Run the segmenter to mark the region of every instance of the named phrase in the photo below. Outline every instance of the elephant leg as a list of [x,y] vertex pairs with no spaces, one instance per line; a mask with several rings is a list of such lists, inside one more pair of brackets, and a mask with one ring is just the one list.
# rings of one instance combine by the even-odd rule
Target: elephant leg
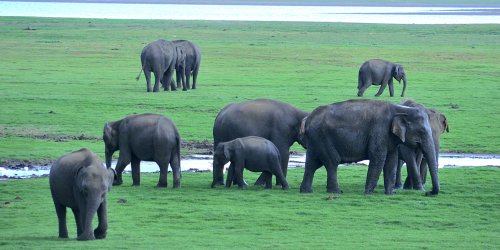
[[377,96],[377,97],[381,95],[385,89],[388,83],[386,82],[388,81],[383,81],[378,91],[375,96]]
[[397,165],[395,185],[395,189],[401,189],[403,186],[402,181],[402,177],[401,172],[402,166],[404,163],[404,161],[399,159],[398,160]]
[[244,167],[244,161],[240,160],[237,160],[234,165],[235,167],[233,171],[234,171],[234,177],[236,180],[240,189],[246,188],[247,186],[245,182],[244,181],[243,175]]
[[190,83],[191,67],[186,67],[184,72],[185,80],[185,88],[189,89],[191,88]]
[[282,188],[283,190],[287,190],[289,189],[289,185],[286,179],[281,170],[281,166],[278,164],[276,164],[274,168],[274,174],[276,175],[276,179],[281,183],[282,183]]
[[423,191],[422,183],[421,183],[419,171],[417,167],[416,158],[415,154],[413,153],[409,158],[407,164],[407,169],[408,173],[407,180],[404,187],[406,189],[410,189],[421,190]]
[[394,92],[393,79],[391,78],[388,83],[390,93],[390,97],[393,97],[394,96]]
[[170,85],[172,91],[175,91],[176,89],[176,84],[171,80],[173,75],[173,71],[175,70],[172,65],[166,72],[165,71],[164,77],[169,80],[165,83],[165,91],[168,91],[168,86]]
[[94,230],[94,234],[96,239],[104,239],[106,236],[108,226],[107,217],[107,200],[105,197],[103,201],[97,210],[98,222],[98,227]]
[[155,71],[154,74],[155,78],[155,82],[153,90],[153,92],[159,92],[160,81],[162,77],[162,74],[158,72]]
[[262,172],[263,175],[264,173],[266,180],[265,189],[272,189],[272,174],[269,172]]
[[228,169],[227,174],[226,184],[226,188],[230,188],[234,181],[234,184],[237,184],[237,180],[235,180],[234,175],[234,165],[231,163]]
[[151,71],[147,70],[144,70],[144,74],[146,79],[147,88],[147,92],[151,92],[152,91],[151,86]]
[[385,162],[386,154],[382,154],[384,155],[384,157],[378,156],[371,157],[369,160],[369,163],[367,175],[365,187],[365,194],[372,194],[377,184],[379,177],[382,172],[383,167]]
[[192,89],[196,89],[196,85],[197,81],[198,69],[200,68],[196,67],[193,70],[193,76]]
[[385,194],[386,194],[390,195],[395,193],[393,189],[394,189],[394,181],[396,177],[396,169],[398,162],[398,153],[396,149],[395,152],[394,152],[387,154],[387,158],[386,158],[383,170],[384,174],[384,182]]
[[301,194],[302,193],[309,193],[313,192],[312,185],[313,180],[315,172],[322,165],[321,162],[314,157],[311,157],[312,154],[309,149],[306,153],[306,157],[305,168],[303,178],[300,189]]
[[420,166],[420,176],[422,184],[423,186],[426,182],[426,179],[428,167],[427,161],[424,157],[424,159],[422,159]]
[[181,69],[177,70],[179,69],[174,70],[176,71],[176,76],[177,88],[180,88],[181,87],[183,83],[182,82],[182,76]]
[[59,238],[68,238],[67,224],[66,221],[66,207],[60,204],[56,203],[54,203],[58,219],[59,233]]
[[83,224],[80,212],[78,209],[72,209],[73,214],[75,219],[75,223],[77,228],[77,236],[82,234],[83,232]]
[[166,188],[168,185],[167,179],[168,169],[168,165],[170,161],[170,156],[166,156],[167,159],[162,159],[155,162],[159,165],[160,171],[160,173],[159,180],[156,187],[161,188]]
[[132,178],[133,182],[133,186],[140,186],[140,159],[134,156],[132,156],[131,162]]
[[[289,154],[289,148],[285,148],[287,149],[280,149],[279,151],[281,160],[280,164],[282,172],[285,178],[286,178],[288,168]],[[254,185],[261,186],[265,186],[265,178],[264,173],[262,173],[257,180]],[[282,185],[282,184],[279,179],[280,178],[276,178],[276,185]]]

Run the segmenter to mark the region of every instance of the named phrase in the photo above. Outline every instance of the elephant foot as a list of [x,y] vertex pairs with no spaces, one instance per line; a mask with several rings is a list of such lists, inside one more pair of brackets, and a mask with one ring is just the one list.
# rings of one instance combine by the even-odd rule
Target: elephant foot
[[311,187],[309,187],[301,186],[300,188],[300,192],[303,193],[312,193],[313,191]]
[[176,189],[176,188],[180,188],[181,185],[180,182],[174,182],[173,188]]
[[327,193],[333,193],[342,194],[343,192],[338,188],[327,188]]
[[140,183],[133,183],[132,186],[136,187],[140,186]]
[[282,190],[289,190],[289,185],[282,185]]
[[156,186],[156,188],[167,188],[167,183],[158,183]]
[[393,195],[397,193],[393,190],[388,190],[390,191],[385,191],[385,194],[388,195]]
[[95,240],[95,237],[93,233],[90,233],[86,234],[82,234],[77,237],[77,240],[80,241]]
[[246,184],[240,184],[242,185],[238,185],[239,189],[245,189],[249,186]]
[[427,193],[426,191],[425,196],[433,196],[438,195],[439,191],[438,190],[436,191],[437,190],[433,190],[428,192]]
[[187,91],[187,89],[185,88],[183,88],[182,91]]
[[68,238],[68,234],[67,233],[65,234],[59,234],[59,236],[58,237],[62,239],[67,239]]
[[104,232],[98,229],[95,229],[94,232],[95,238],[98,239],[105,239],[107,234],[104,230]]
[[118,186],[123,184],[123,181],[118,179],[119,180],[115,179],[113,182],[113,186]]

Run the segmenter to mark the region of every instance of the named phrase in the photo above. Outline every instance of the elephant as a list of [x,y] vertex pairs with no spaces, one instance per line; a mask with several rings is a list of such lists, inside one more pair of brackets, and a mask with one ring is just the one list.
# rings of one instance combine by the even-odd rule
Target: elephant
[[[72,208],[77,227],[77,240],[84,240],[105,239],[108,226],[107,217],[107,194],[111,189],[114,176],[114,169],[106,168],[100,158],[90,150],[85,147],[79,150],[65,155],[54,162],[50,170],[49,179],[50,189],[58,219],[59,229],[59,238],[68,238],[68,234],[66,222],[66,207]],[[96,213],[98,217],[98,227],[93,231],[92,222],[93,218]]]
[[163,79],[171,79],[176,66],[181,65],[185,62],[185,55],[181,48],[175,46],[172,42],[160,39],[145,46],[141,53],[141,62],[142,66],[138,76],[137,75],[136,80],[139,80],[141,72],[144,71],[147,85],[147,92],[151,92],[151,72],[153,72],[155,77],[155,82],[153,90],[154,92],[158,92],[160,83],[161,82],[165,91],[169,91],[169,84],[172,90],[176,90],[176,86],[173,82],[163,81]]
[[175,46],[180,47],[180,49],[185,55],[185,59],[183,64],[178,64],[175,69],[176,70],[177,88],[180,88],[182,82],[183,91],[191,88],[190,83],[190,77],[192,73],[193,78],[192,89],[196,89],[197,78],[200,65],[201,61],[201,51],[199,47],[195,44],[189,41],[185,40],[175,40],[171,42],[173,42]]
[[[219,143],[214,151],[213,170],[214,174],[218,176],[218,179],[223,178],[223,169],[225,164],[230,161],[231,163],[228,172],[226,183],[226,187],[230,187],[234,179],[240,188],[246,187],[246,184],[243,180],[243,169],[245,168],[253,172],[262,172],[266,176],[265,181],[265,187],[268,189],[272,188],[272,175],[275,175],[282,185],[282,189],[286,190],[289,189],[288,183],[282,172],[280,154],[275,145],[270,141],[264,138],[256,136],[250,136],[239,138],[226,142]],[[218,183],[214,180],[211,186],[214,188]]]
[[[398,156],[399,158],[396,176],[395,188],[414,189],[423,190],[423,184],[425,184],[425,178],[427,174],[427,164],[425,158],[423,160],[423,153],[417,148],[411,148],[404,145],[400,145],[398,150],[399,150]],[[419,108],[426,112],[428,116],[435,148],[436,159],[439,160],[440,134],[449,131],[448,121],[445,115],[434,109],[429,109],[422,105],[412,100],[404,100],[401,104],[405,106]],[[408,175],[403,186],[401,175],[401,170],[403,163],[403,161],[406,162]]]
[[358,79],[358,96],[361,97],[366,89],[372,85],[381,85],[379,90],[375,96],[380,96],[383,92],[387,85],[389,85],[390,95],[392,97],[394,96],[393,77],[399,82],[403,81],[403,89],[400,97],[404,97],[404,95],[407,83],[405,71],[401,65],[390,62],[384,60],[376,59],[372,59],[367,61],[362,64],[359,70]]
[[[266,139],[274,143],[280,153],[281,161],[281,169],[286,178],[289,156],[289,150],[293,143],[297,142],[304,146],[303,138],[301,133],[302,123],[308,113],[298,109],[287,103],[270,99],[256,99],[237,103],[233,103],[226,106],[219,112],[215,120],[213,129],[214,147],[214,152],[219,143],[233,140],[237,138],[249,136],[258,136]],[[213,172],[213,184],[224,185],[223,177]],[[262,174],[256,182],[255,185],[264,185],[266,176]],[[278,178],[276,183],[280,184]]]
[[106,166],[111,168],[111,162],[112,156],[115,151],[120,150],[119,157],[115,168],[116,172],[116,176],[113,185],[120,185],[123,183],[122,178],[122,172],[127,165],[131,163],[133,186],[140,186],[140,161],[154,161],[159,165],[160,171],[160,175],[157,187],[167,187],[167,172],[169,163],[173,173],[174,188],[180,187],[181,176],[180,169],[180,145],[181,139],[175,124],[168,118],[164,116],[156,114],[147,113],[145,114],[131,115],[117,121],[106,123],[103,130],[103,137],[105,148]]
[[368,159],[369,163],[365,187],[365,194],[372,194],[383,168],[385,194],[393,194],[398,152],[398,145],[403,144],[412,147],[419,147],[428,161],[433,187],[426,195],[437,195],[440,190],[437,167],[437,162],[431,128],[427,114],[418,108],[407,107],[386,101],[382,101],[359,99],[361,100],[351,100],[318,107],[307,117],[305,124],[306,158],[304,174],[300,189],[301,192],[312,192],[312,183],[315,171],[324,164],[327,171],[327,192],[341,193],[337,179],[337,170],[338,164],[355,162]]

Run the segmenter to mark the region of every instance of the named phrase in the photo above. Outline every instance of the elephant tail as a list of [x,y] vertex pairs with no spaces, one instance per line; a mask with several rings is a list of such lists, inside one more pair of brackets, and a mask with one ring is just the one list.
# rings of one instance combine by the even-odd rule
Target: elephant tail
[[141,69],[137,77],[136,76],[136,80],[137,82],[140,78],[140,76],[143,70],[142,66]]

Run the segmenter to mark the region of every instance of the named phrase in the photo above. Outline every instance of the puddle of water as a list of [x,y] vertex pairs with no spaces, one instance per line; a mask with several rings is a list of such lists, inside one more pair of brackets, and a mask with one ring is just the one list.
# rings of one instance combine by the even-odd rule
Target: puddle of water
[[[500,167],[500,155],[478,154],[443,154],[440,155],[439,162],[439,168],[479,167],[484,167],[488,166],[493,167]],[[51,166],[35,167],[30,168],[26,167],[22,169],[9,169],[0,167],[0,178],[7,179],[5,178],[19,179],[46,176],[48,176]],[[192,155],[187,158],[181,160],[181,170],[185,172],[203,172],[212,171],[212,155]],[[305,159],[304,153],[299,155],[292,155],[290,156],[288,168],[304,167]],[[143,161],[141,164],[141,173],[152,173],[159,172],[159,166],[154,162]],[[369,161],[365,160],[355,164],[368,165]],[[131,166],[129,165],[125,168],[125,172],[131,172]],[[116,161],[111,164],[114,169]],[[226,169],[229,165],[229,162],[225,167]]]

